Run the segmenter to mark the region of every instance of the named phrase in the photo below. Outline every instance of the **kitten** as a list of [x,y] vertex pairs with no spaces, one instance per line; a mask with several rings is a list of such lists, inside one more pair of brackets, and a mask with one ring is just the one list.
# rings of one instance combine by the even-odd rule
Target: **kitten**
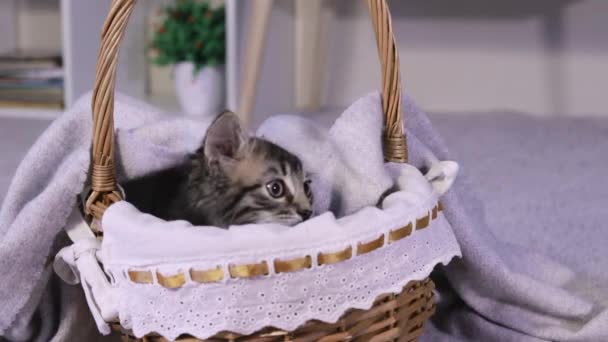
[[[185,219],[196,225],[209,225],[226,228],[231,225],[255,223],[279,223],[287,225],[294,225],[312,216],[312,194],[300,161],[297,157],[280,147],[264,139],[247,136],[242,130],[237,116],[232,111],[219,114],[210,126],[200,148],[181,165],[153,176],[154,181],[139,180],[131,183],[126,190],[144,198],[129,198],[140,210],[149,212],[166,220]],[[142,190],[147,188],[153,183],[158,193],[143,195]]]

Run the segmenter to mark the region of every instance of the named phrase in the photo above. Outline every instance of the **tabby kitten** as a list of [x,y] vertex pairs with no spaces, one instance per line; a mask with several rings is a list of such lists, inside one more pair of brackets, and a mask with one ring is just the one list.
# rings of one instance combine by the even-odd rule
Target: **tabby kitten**
[[152,213],[167,220],[184,219],[195,225],[209,225],[221,227],[238,224],[259,223],[279,223],[287,225],[294,225],[312,216],[312,194],[300,160],[282,148],[264,139],[247,136],[242,130],[237,116],[231,112],[224,112],[219,115],[209,127],[201,147],[181,165],[164,173],[164,196],[153,205]]

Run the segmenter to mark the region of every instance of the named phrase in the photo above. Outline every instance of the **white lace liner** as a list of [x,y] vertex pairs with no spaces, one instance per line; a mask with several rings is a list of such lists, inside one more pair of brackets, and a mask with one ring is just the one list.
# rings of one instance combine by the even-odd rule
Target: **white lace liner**
[[[183,333],[204,339],[223,331],[250,334],[269,325],[291,331],[311,319],[335,323],[349,308],[369,309],[378,295],[399,291],[410,281],[425,279],[438,263],[446,264],[455,256],[460,256],[460,250],[449,225],[441,213],[425,229],[412,231],[412,235],[387,245],[389,232],[428,214],[438,202],[435,192],[424,199],[405,192],[398,192],[387,197],[383,209],[367,208],[347,217],[336,220],[331,214],[325,214],[288,229],[280,226],[263,226],[233,227],[229,230],[206,227],[192,227],[184,221],[167,222],[139,212],[127,202],[119,202],[108,209],[103,218],[104,236],[101,253],[105,269],[112,279],[121,324],[139,338],[153,331],[172,341]],[[205,270],[221,266],[228,275],[228,265],[253,263],[268,261],[270,275],[248,279],[225,279],[220,283],[200,284],[189,279],[187,269]],[[128,270],[145,270],[169,276],[184,271],[187,283],[177,289],[167,289],[158,284],[142,284],[132,282],[127,275]],[[283,260],[306,255],[313,257],[313,268],[295,272],[275,274],[272,261],[278,258]],[[350,245],[353,249],[352,259],[332,265],[317,266],[316,254],[342,250]],[[357,243],[371,241],[381,235],[385,235],[385,246],[365,255],[356,256]]]

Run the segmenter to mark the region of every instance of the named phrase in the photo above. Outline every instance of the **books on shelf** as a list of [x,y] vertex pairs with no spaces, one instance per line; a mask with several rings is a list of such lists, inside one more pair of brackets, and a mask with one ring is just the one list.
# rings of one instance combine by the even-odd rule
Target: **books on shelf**
[[35,67],[44,68],[58,66],[62,66],[62,59],[60,53],[40,51],[29,51],[27,52],[17,50],[11,53],[0,54],[0,69],[5,69],[28,68]]
[[59,54],[45,53],[31,53],[16,52],[11,54],[0,55],[0,107],[38,107],[59,108],[63,108],[63,85],[64,77],[61,58]]

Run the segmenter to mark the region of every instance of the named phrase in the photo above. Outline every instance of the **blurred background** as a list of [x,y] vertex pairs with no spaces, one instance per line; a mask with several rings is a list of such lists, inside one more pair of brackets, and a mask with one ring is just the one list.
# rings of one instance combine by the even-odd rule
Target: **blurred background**
[[[604,92],[608,85],[608,19],[608,3],[604,1],[517,0],[506,1],[465,0],[456,2],[436,0],[408,0],[404,1],[389,1],[400,56],[404,90],[424,109],[431,112],[453,113],[490,112],[497,110],[508,110],[543,116],[567,116],[606,115]],[[328,0],[323,2],[326,12],[323,47],[326,57],[320,84],[323,106],[345,106],[363,94],[379,87],[380,81],[379,65],[372,32],[364,1]],[[261,74],[256,112],[273,112],[289,110],[293,103],[294,49],[293,1],[276,1],[269,30],[268,43]]]
[[[435,0],[410,0],[406,1],[389,1],[400,52],[405,91],[430,112],[485,112],[505,109],[537,115],[566,116],[605,115],[603,94],[608,85],[608,38],[607,2],[600,0],[575,1],[565,0],[549,0],[494,2],[479,0],[464,0],[457,3]],[[261,66],[254,112],[258,115],[292,111],[308,107],[343,107],[364,94],[379,87],[380,80],[379,65],[371,28],[364,1],[344,0],[278,0],[272,5]],[[62,61],[63,80],[53,85],[62,85],[61,101],[55,101],[54,108],[61,102],[68,105],[92,87],[95,58],[99,42],[99,30],[111,1],[3,0],[0,4],[0,66],[4,69],[19,56],[30,59],[32,65]],[[138,3],[129,24],[125,42],[121,46],[118,88],[121,92],[153,102],[172,110],[177,110],[171,66],[159,67],[151,63],[147,49],[163,6],[172,2],[164,0],[146,0]],[[227,72],[235,71],[226,94],[231,106],[236,106],[245,56],[250,16],[256,1],[228,1],[227,32],[238,43],[225,45],[234,58],[228,58]],[[318,76],[308,80],[298,80],[298,61],[313,60]],[[302,100],[302,81],[314,83],[320,96]],[[306,37],[318,45],[315,49],[323,56],[308,56],[298,45],[311,46]],[[9,109],[8,95],[0,93],[2,113]],[[306,22],[318,24],[316,32]]]
[[[548,118],[606,116],[605,91],[608,87],[608,19],[608,2],[601,0],[533,0],[492,1],[390,0],[390,6],[400,55],[404,91],[428,112],[455,117],[475,114],[485,116],[508,112]],[[380,65],[365,2],[352,0],[250,0],[210,1],[210,7],[222,12],[224,60],[215,60],[221,77],[212,80],[216,106],[238,110],[242,103],[245,75],[255,75],[250,119],[254,125],[269,115],[279,113],[337,113],[361,96],[380,87]],[[5,187],[21,157],[40,132],[83,94],[92,88],[100,30],[111,0],[1,0],[0,5],[0,88],[1,190]],[[187,112],[177,93],[176,67],[172,64],[159,65],[153,61],[154,39],[165,28],[166,6],[176,4],[166,0],[145,0],[137,3],[121,47],[117,85],[118,91],[147,101],[177,116]],[[258,44],[259,65],[251,65],[251,46]]]

